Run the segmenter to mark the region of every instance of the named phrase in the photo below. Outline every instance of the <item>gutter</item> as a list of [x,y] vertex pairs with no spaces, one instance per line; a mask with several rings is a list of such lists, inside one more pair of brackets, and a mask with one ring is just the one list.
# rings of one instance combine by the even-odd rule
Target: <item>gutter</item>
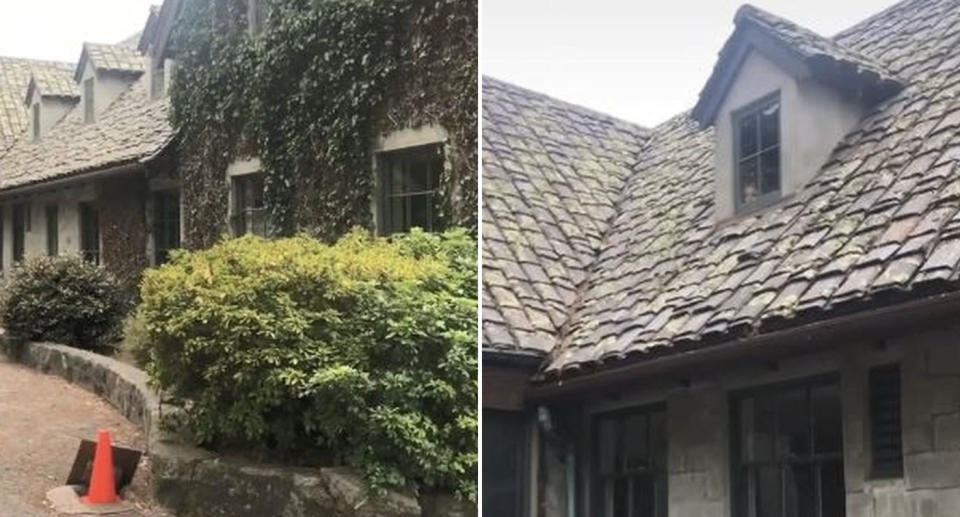
[[84,181],[89,181],[136,171],[141,170],[144,166],[136,159],[121,162],[117,165],[87,173],[82,172],[58,178],[47,180],[41,180],[8,189],[0,189],[0,197],[4,197],[25,194],[35,192],[41,190],[46,190]]
[[846,315],[787,329],[747,337],[734,341],[653,359],[643,359],[641,355],[631,363],[534,384],[526,392],[527,403],[536,404],[559,398],[579,396],[628,384],[635,384],[655,376],[675,375],[682,371],[701,369],[717,370],[724,362],[743,360],[745,356],[760,359],[769,359],[789,354],[830,347],[845,339],[882,341],[887,337],[928,324],[932,321],[952,316],[955,321],[960,321],[960,291],[934,295],[918,300]]

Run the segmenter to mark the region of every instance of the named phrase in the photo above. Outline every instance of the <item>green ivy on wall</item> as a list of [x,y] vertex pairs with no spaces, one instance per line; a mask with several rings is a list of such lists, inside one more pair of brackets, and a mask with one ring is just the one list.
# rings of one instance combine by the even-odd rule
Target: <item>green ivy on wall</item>
[[258,156],[266,173],[265,198],[278,234],[288,235],[303,228],[324,239],[332,239],[356,225],[371,227],[372,139],[393,130],[428,124],[440,124],[448,133],[445,173],[441,177],[437,211],[442,224],[477,228],[477,1],[448,0],[270,0],[266,25],[260,34],[251,37],[247,24],[247,0],[195,0],[188,3],[171,40],[179,60],[172,96],[174,126],[179,130],[180,170],[183,182],[185,246],[196,248],[214,244],[226,230],[227,203],[226,168],[233,161],[244,156]]

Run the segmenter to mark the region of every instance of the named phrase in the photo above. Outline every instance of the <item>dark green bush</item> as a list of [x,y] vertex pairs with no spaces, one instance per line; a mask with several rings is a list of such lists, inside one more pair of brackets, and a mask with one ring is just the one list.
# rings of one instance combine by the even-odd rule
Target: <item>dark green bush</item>
[[477,265],[476,240],[461,230],[435,236],[418,231],[387,241],[355,231],[331,246],[304,236],[274,241],[248,237],[228,241],[205,251],[177,253],[167,265],[145,273],[140,314],[146,325],[151,359],[148,369],[155,383],[186,404],[188,424],[201,443],[219,448],[269,448],[278,453],[314,464],[341,462],[362,469],[371,490],[410,485],[421,489],[455,490],[466,498],[475,499],[477,468]]
[[85,261],[77,255],[54,257],[40,257],[31,259],[14,269],[5,289],[2,306],[4,327],[10,334],[32,340],[51,341],[88,349],[111,345],[119,336],[119,331],[128,306],[123,290],[114,277],[103,268]]

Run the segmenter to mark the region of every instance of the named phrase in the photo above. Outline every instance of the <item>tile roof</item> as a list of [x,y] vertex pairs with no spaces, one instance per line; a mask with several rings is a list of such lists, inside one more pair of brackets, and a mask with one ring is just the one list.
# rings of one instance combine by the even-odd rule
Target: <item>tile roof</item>
[[[693,118],[706,125],[712,122],[712,117],[733,79],[740,63],[751,44],[768,45],[763,39],[771,40],[788,55],[798,59],[808,67],[813,76],[852,95],[864,97],[871,102],[884,99],[902,89],[902,80],[883,63],[833,39],[828,38],[749,4],[744,4],[737,12],[734,18],[736,30],[721,49],[712,74],[702,91],[699,102],[693,109]],[[758,30],[764,37],[757,37]]]
[[19,139],[0,160],[0,190],[60,178],[87,171],[125,164],[148,158],[161,151],[171,140],[173,131],[168,119],[169,101],[166,97],[151,101],[145,75],[138,79],[91,123],[84,123],[82,109],[75,107],[37,143],[27,138]]
[[[837,44],[877,62],[905,82],[905,89],[875,108],[841,141],[819,173],[795,195],[772,209],[719,226],[713,224],[713,130],[701,128],[685,113],[654,128],[635,165],[608,206],[589,231],[602,237],[593,260],[581,261],[581,276],[567,276],[539,288],[545,291],[556,285],[575,285],[581,294],[568,297],[567,317],[552,321],[555,341],[535,346],[552,352],[545,368],[549,375],[563,375],[632,357],[641,358],[700,347],[830,317],[838,313],[958,289],[960,253],[960,0],[907,0],[833,37]],[[505,168],[501,164],[526,158],[525,140],[500,142],[495,162],[488,165],[487,110],[514,110],[510,123],[521,131],[537,114],[514,108],[484,84],[484,199],[503,197],[503,188],[522,181],[530,174],[527,168]],[[506,252],[529,247],[518,232],[504,236],[490,227],[505,216],[484,206],[484,260],[526,265]],[[535,305],[513,301],[531,283],[527,278],[504,277],[505,290],[493,291],[484,279],[484,327],[492,306],[505,300],[523,313]],[[533,212],[518,224],[523,230],[540,226],[551,215],[532,210],[523,196],[513,196],[501,211],[518,214]],[[561,166],[544,163],[536,171],[543,176],[564,174]],[[567,241],[547,235],[546,250]],[[487,245],[488,235],[499,236],[497,249]],[[578,140],[580,133],[555,138]],[[536,183],[524,184],[526,197]],[[573,203],[568,195],[561,206]],[[503,177],[489,182],[490,174]]]
[[144,59],[136,47],[125,44],[112,44],[92,43],[86,42],[84,46],[83,52],[75,74],[75,79],[79,80],[80,75],[87,60],[92,62],[95,70],[100,71],[128,73],[141,73],[145,71]]
[[615,212],[615,203],[648,132],[638,126],[490,78],[483,78],[483,132],[483,283],[484,287],[483,344],[488,349],[546,353],[552,347],[574,301],[601,244],[608,220]]
[[27,127],[29,122],[27,109],[24,103],[28,85],[32,74],[37,73],[38,76],[56,75],[59,70],[65,69],[72,70],[73,66],[65,63],[7,57],[0,56],[0,156]]
[[67,63],[49,63],[42,66],[34,66],[32,76],[31,83],[24,97],[24,101],[31,93],[31,88],[38,88],[43,96],[79,98],[79,91],[77,85],[73,77],[74,65]]

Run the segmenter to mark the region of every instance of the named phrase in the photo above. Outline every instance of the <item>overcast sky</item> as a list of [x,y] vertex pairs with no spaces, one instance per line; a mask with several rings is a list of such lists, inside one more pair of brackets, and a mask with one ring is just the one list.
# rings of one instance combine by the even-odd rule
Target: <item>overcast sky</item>
[[0,55],[72,62],[79,60],[83,41],[109,43],[116,43],[141,30],[146,22],[150,4],[159,4],[163,0],[0,0]]
[[[563,99],[649,126],[692,107],[714,64],[718,52],[733,29],[733,16],[743,1],[723,0],[481,0],[481,67],[483,73]],[[825,36],[830,36],[893,4],[896,0],[752,0],[753,5],[792,20]]]

